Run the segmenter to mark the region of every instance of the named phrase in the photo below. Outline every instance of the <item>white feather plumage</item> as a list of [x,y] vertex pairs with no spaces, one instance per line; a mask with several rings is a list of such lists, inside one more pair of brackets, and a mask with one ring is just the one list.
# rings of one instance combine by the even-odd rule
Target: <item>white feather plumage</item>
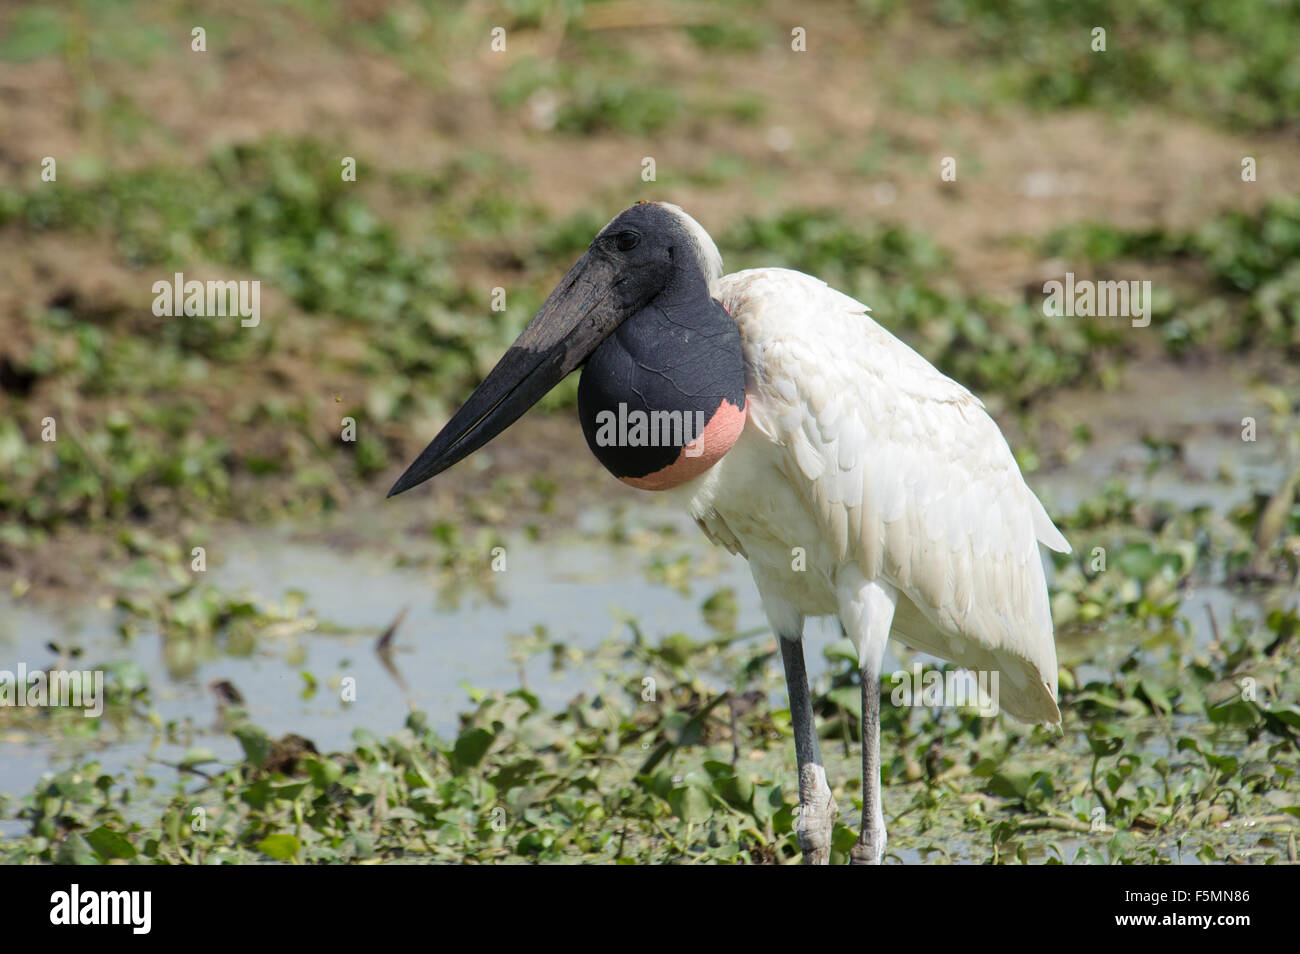
[[[786,269],[753,269],[722,277],[717,294],[740,328],[747,368],[748,423],[732,451],[707,473],[683,487],[691,512],[711,540],[747,557],[770,618],[840,614],[844,604],[843,585],[867,583],[868,603],[896,593],[892,635],[911,647],[974,669],[1001,672],[1001,708],[1020,720],[1057,722],[1057,664],[1047,592],[1038,543],[1066,552],[1069,546],[1025,482],[1003,436],[978,399],[876,323],[862,304],[810,276]],[[864,653],[869,624],[849,633]],[[793,548],[804,548],[806,569],[795,571]]]

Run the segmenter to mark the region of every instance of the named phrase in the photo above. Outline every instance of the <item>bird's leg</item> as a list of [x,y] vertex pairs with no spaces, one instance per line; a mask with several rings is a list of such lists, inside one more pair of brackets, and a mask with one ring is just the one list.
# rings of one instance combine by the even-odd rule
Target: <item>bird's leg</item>
[[807,677],[801,636],[790,639],[783,636],[779,639],[787,684],[799,775],[800,810],[795,824],[804,864],[829,864],[832,828],[837,809],[824,770]]
[[878,864],[882,861],[886,840],[882,801],[879,739],[880,717],[880,675],[865,667],[861,670],[862,748],[862,780],[863,808],[860,835],[851,852],[851,864]]
[[857,647],[861,682],[863,815],[860,836],[849,857],[852,864],[879,864],[883,858],[886,839],[882,803],[879,738],[880,720],[880,680],[898,595],[894,589],[881,580],[868,581],[855,566],[842,569],[836,581],[841,623]]

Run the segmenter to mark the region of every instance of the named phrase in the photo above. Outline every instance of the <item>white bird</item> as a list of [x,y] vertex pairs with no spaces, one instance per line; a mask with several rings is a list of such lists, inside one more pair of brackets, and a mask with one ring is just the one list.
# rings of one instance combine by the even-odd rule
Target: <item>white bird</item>
[[487,378],[395,484],[390,497],[444,470],[504,430],[569,372],[584,364],[579,393],[579,417],[593,452],[613,474],[632,486],[676,494],[711,540],[746,558],[782,653],[800,778],[799,841],[805,863],[828,863],[836,806],[823,768],[802,647],[804,619],[836,615],[857,651],[862,691],[863,817],[853,863],[880,863],[886,842],[880,780],[879,721],[882,667],[889,638],[978,672],[998,673],[999,707],[1021,721],[1058,723],[1056,654],[1040,544],[1068,553],[1069,546],[1024,480],[1005,439],[978,399],[876,323],[865,306],[809,275],[776,267],[722,275],[722,259],[706,231],[680,208],[666,203],[637,203],[606,225]]

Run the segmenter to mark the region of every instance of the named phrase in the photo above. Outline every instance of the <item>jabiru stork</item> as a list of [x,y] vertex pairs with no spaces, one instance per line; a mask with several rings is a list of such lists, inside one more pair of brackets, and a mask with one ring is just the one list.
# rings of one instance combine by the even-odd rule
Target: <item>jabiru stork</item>
[[836,615],[857,651],[862,697],[862,827],[851,862],[880,863],[886,840],[881,794],[879,731],[882,668],[888,637],[976,672],[998,673],[999,708],[1021,721],[1058,723],[1056,653],[1040,544],[1067,553],[1070,547],[1026,483],[1001,432],[978,399],[876,323],[866,306],[804,273],[775,267],[723,275],[721,256],[707,232],[676,205],[643,201],[617,215],[598,235],[481,384],[396,482],[389,497],[414,487],[463,459],[509,426],[568,374],[583,365],[577,408],[590,448],[603,465],[626,485],[677,495],[711,541],[747,558],[765,614],[778,638],[787,683],[799,779],[798,839],[805,863],[828,863],[836,805],[823,768],[802,647],[805,617]]

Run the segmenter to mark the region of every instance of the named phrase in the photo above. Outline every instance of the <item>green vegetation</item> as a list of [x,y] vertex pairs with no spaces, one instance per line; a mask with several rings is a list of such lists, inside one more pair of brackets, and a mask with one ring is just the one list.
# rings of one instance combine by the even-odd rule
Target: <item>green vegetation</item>
[[[1196,0],[1190,2],[1075,0],[937,0],[924,6],[925,18],[959,32],[965,51],[990,67],[996,98],[1032,103],[1043,109],[1092,106],[1128,108],[1141,104],[1157,105],[1240,129],[1264,129],[1293,121],[1300,112],[1300,72],[1293,52],[1300,43],[1300,10],[1288,3],[1239,3],[1232,0]],[[1105,29],[1105,52],[1093,52],[1093,29]]]
[[1256,344],[1279,348],[1291,355],[1300,354],[1300,199],[1290,196],[1269,202],[1255,215],[1230,210],[1188,233],[1170,233],[1163,229],[1123,230],[1101,223],[1082,223],[1056,232],[1044,243],[1044,252],[1074,261],[1081,258],[1096,266],[1123,259],[1145,263],[1176,264],[1208,276],[1211,282],[1186,289],[1163,331],[1166,341],[1181,349],[1189,339],[1203,343],[1226,310],[1230,319],[1218,342],[1231,351]]
[[[334,435],[313,429],[313,396],[292,390],[227,407],[221,382],[238,379],[249,365],[288,355],[366,392],[340,410],[384,423],[448,407],[447,396],[466,393],[543,297],[549,283],[589,242],[605,214],[585,211],[554,226],[503,198],[522,189],[517,173],[499,164],[460,160],[429,176],[389,175],[358,191],[340,180],[334,159],[316,142],[272,142],[220,151],[196,169],[152,168],[79,185],[0,191],[0,225],[33,236],[97,237],[111,240],[134,280],[120,298],[90,302],[63,292],[33,310],[27,347],[8,360],[7,374],[33,411],[16,419],[38,421],[50,391],[112,400],[83,403],[63,426],[69,439],[49,448],[12,418],[0,424],[0,511],[35,529],[163,512],[232,512],[232,477],[295,479],[275,496],[303,510],[333,506],[340,457]],[[949,258],[924,236],[897,226],[852,226],[830,210],[792,209],[766,217],[742,219],[718,238],[731,266],[784,265],[814,274],[870,303],[878,321],[909,340],[938,367],[986,397],[1020,403],[1057,387],[1090,382],[1139,344],[1113,324],[1051,320],[1032,288],[1022,302],[967,295],[948,278]],[[1213,285],[1190,284],[1176,297],[1157,297],[1155,321],[1171,354],[1182,356],[1195,347],[1265,344],[1300,351],[1300,205],[1280,199],[1253,216],[1230,212],[1183,236],[1086,224],[1055,233],[1043,253],[1102,267],[1121,259],[1197,266]],[[234,322],[151,319],[144,311],[151,282],[198,262],[262,279],[287,299],[254,330]],[[508,261],[518,281],[509,312],[489,311],[484,294],[457,280],[453,242],[470,242],[480,256]],[[382,221],[378,207],[414,195],[439,202],[439,214],[416,243]],[[383,470],[403,449],[370,431],[343,461],[363,480]],[[358,335],[366,342],[342,361],[322,352],[325,341]],[[286,422],[310,441],[286,443]],[[571,386],[549,402],[572,400]]]
[[[0,815],[22,823],[26,832],[0,849],[5,861],[213,863],[436,860],[766,863],[796,861],[790,727],[770,635],[735,631],[736,595],[725,588],[702,598],[698,609],[716,637],[698,642],[679,632],[648,639],[638,624],[587,653],[539,631],[517,642],[517,658],[548,657],[554,666],[601,674],[598,689],[550,712],[525,685],[511,692],[470,691],[471,708],[447,737],[417,711],[387,739],[358,728],[349,749],[325,753],[299,735],[269,738],[237,701],[223,709],[217,733],[237,739],[243,758],[224,762],[197,739],[179,762],[133,772],[107,772],[91,761],[52,774]],[[891,850],[935,862],[1058,863],[1283,862],[1294,852],[1296,756],[1300,740],[1300,619],[1282,587],[1260,590],[1256,579],[1293,580],[1300,571],[1300,506],[1292,502],[1276,523],[1268,498],[1250,501],[1229,514],[1138,500],[1112,482],[1060,520],[1076,547],[1058,556],[1052,599],[1061,647],[1062,732],[982,717],[970,710],[895,706],[892,680],[884,684],[885,791]],[[195,585],[175,544],[134,532],[122,538],[135,559],[120,578],[124,636],[157,631],[172,672],[187,675],[203,658],[252,655],[267,641],[332,630],[294,594],[276,602]],[[836,861],[848,858],[860,800],[855,750],[859,713],[856,655],[846,639],[824,649],[832,667],[815,688],[823,745],[842,814],[835,830]],[[158,718],[142,672],[128,664],[109,667],[107,711],[96,721],[65,711],[2,710],[3,727],[80,738],[191,739],[192,727]],[[1213,581],[1260,595],[1263,613],[1206,623],[1190,593]],[[652,547],[646,551],[649,577],[674,588],[705,578],[689,555],[669,563]],[[454,550],[458,529],[448,525],[443,541]],[[607,545],[628,546],[616,529]]]
[[[700,609],[720,621],[722,635],[704,644],[673,633],[652,646],[638,630],[587,655],[542,636],[525,648],[568,664],[608,672],[606,688],[549,713],[529,690],[470,694],[474,704],[452,738],[441,736],[418,711],[386,740],[359,728],[348,751],[323,753],[301,736],[268,737],[237,704],[223,712],[223,731],[237,739],[244,757],[229,763],[196,746],[175,766],[139,775],[105,772],[92,762],[52,774],[10,811],[28,832],[0,849],[4,861],[213,863],[432,860],[453,861],[788,862],[797,858],[789,712],[770,702],[781,695],[771,640],[731,633],[717,608],[729,598],[717,592]],[[1130,626],[1131,640],[1107,646],[1089,665],[1062,669],[1063,733],[982,718],[973,712],[891,705],[892,684],[885,684],[886,800],[892,848],[932,861],[1166,863],[1195,856],[1203,861],[1282,862],[1294,820],[1299,710],[1291,701],[1300,685],[1300,616],[1277,609],[1258,622],[1233,622],[1207,646],[1196,641],[1180,608],[1178,578],[1201,563],[1193,543],[1171,552],[1138,527],[1123,530],[1143,540],[1121,550],[1106,574],[1116,585],[1094,594],[1089,625]],[[836,861],[844,861],[855,836],[858,789],[852,745],[858,720],[856,657],[845,640],[825,650],[834,664],[817,700],[830,771],[842,813],[835,830]],[[219,632],[233,653],[246,652],[271,627],[315,625],[299,608],[259,606],[249,601],[182,596],[163,630],[167,643]],[[130,668],[110,675],[110,705],[98,726],[78,716],[58,720],[70,733],[139,732],[151,723],[149,693]],[[153,732],[172,740],[181,727],[152,718]],[[1083,676],[1098,664],[1124,678]],[[652,699],[644,695],[646,677],[657,687]],[[175,769],[174,786],[155,781]]]
[[[443,245],[435,235],[414,251],[340,180],[337,161],[312,143],[272,143],[221,151],[197,169],[152,168],[78,186],[0,192],[0,225],[29,235],[108,238],[131,271],[119,298],[90,301],[62,290],[33,312],[26,347],[6,361],[12,389],[32,410],[0,424],[0,510],[35,528],[52,529],[62,522],[149,515],[159,508],[220,514],[239,503],[230,493],[231,473],[255,478],[297,474],[283,495],[305,508],[333,505],[337,436],[315,429],[317,395],[291,389],[229,401],[248,368],[275,359],[326,370],[340,390],[364,377],[377,381],[363,405],[371,420],[405,417],[416,407],[468,389],[482,370],[480,355],[513,336],[531,299],[527,287],[517,293],[524,305],[509,316],[486,309],[485,297],[454,280]],[[160,320],[148,314],[152,282],[201,263],[234,268],[271,285],[309,319],[288,323],[285,309],[271,302],[259,327],[245,330],[236,319]],[[392,178],[391,192],[446,197],[475,181],[464,207],[444,207],[448,231],[460,238],[466,221],[498,233],[513,222],[499,215],[502,172],[457,162],[433,179]],[[50,394],[80,394],[84,403],[57,415],[64,439],[48,446],[16,421],[37,421],[53,411]],[[351,456],[358,477],[369,478],[390,461],[386,442],[364,431]],[[353,336],[364,336],[365,348],[346,360],[330,360],[323,346]],[[360,413],[352,404],[338,413]]]

